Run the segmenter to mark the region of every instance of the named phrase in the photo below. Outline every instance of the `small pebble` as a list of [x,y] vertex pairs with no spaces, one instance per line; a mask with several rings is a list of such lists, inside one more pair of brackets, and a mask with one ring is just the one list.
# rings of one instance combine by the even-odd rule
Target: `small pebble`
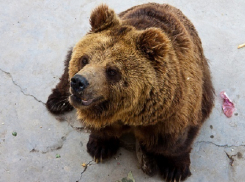
[[234,149],[231,149],[232,152]]
[[241,152],[238,152],[237,155],[237,156],[240,160],[243,156]]
[[39,127],[42,128],[42,126]]
[[4,123],[1,124],[4,125]]
[[214,138],[214,135],[211,135],[210,138]]

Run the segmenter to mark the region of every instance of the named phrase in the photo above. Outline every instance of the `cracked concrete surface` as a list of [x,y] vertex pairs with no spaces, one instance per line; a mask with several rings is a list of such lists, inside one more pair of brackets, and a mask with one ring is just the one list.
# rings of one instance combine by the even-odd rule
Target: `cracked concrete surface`
[[21,86],[18,85],[14,80],[11,74],[11,73],[5,71],[1,69],[0,70],[0,71],[4,73],[10,77],[14,85],[16,85],[18,88],[19,86],[19,88],[21,92],[22,93],[27,96],[33,97],[35,100],[43,104],[45,104],[45,103],[38,99],[33,95],[27,94],[22,90]]
[[[100,164],[94,163],[86,151],[86,144],[88,140],[88,133],[75,118],[75,111],[63,116],[56,117],[48,113],[44,104],[52,89],[58,81],[63,69],[63,62],[68,48],[74,45],[89,29],[89,17],[91,10],[101,3],[106,3],[118,13],[132,6],[149,2],[145,0],[123,1],[102,0],[84,1],[57,1],[40,0],[34,1],[24,0],[0,1],[0,31],[1,35],[0,50],[0,100],[0,159],[1,163],[0,174],[0,182],[25,181],[36,181],[102,182],[117,181],[127,176],[131,170],[136,182],[148,181],[157,182],[162,180],[159,176],[149,177],[142,172],[138,165],[135,153],[122,147],[115,157]],[[210,1],[192,0],[188,1],[174,0],[167,0],[163,2],[168,3],[181,9],[193,23],[197,29],[202,40],[206,57],[209,59],[216,93],[215,107],[210,118],[205,123],[193,146],[193,150],[191,154],[191,166],[192,176],[186,181],[193,182],[200,181],[204,182],[221,181],[244,181],[245,175],[244,171],[245,165],[245,113],[245,89],[244,74],[245,66],[244,62],[245,48],[237,49],[238,44],[245,43],[245,29],[244,18],[245,1],[241,0],[232,1],[224,0]],[[218,94],[224,89],[236,105],[235,115],[229,119],[224,116],[221,109],[222,101]],[[16,137],[12,135],[14,131],[18,132]],[[86,168],[82,167],[83,163],[88,164]],[[56,158],[56,154],[60,154],[61,158]],[[154,2],[164,3],[160,0]]]

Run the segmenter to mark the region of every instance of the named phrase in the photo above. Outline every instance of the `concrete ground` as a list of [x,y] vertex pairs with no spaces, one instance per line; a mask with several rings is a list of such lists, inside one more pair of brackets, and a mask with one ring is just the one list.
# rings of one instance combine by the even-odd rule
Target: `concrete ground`
[[[70,1],[54,0],[50,1],[46,0],[18,0],[6,1],[0,0],[0,7],[0,97],[0,182],[24,182],[28,181],[39,182],[114,182],[123,178],[131,171],[136,182],[150,181],[155,182],[162,181],[159,176],[149,177],[142,172],[138,165],[135,153],[130,150],[122,148],[115,157],[101,164],[94,163],[86,151],[86,144],[88,140],[88,134],[76,119],[74,111],[64,116],[56,117],[50,114],[46,109],[44,104],[63,71],[63,62],[67,49],[75,44],[89,29],[89,17],[91,10],[101,3],[106,3],[118,13],[134,5],[149,2],[145,0],[125,0],[121,1],[109,0],[105,1],[99,0],[82,0]],[[201,181],[206,182],[219,181],[223,182],[240,181],[245,181],[245,80],[245,48],[237,49],[238,44],[245,43],[245,0],[218,0],[214,1],[208,0],[169,0],[163,1],[157,0],[158,3],[168,3],[177,7],[191,20],[197,29],[202,40],[206,57],[209,59],[216,93],[215,107],[211,116],[204,125],[199,136],[195,141],[191,155],[191,166],[192,176],[186,181],[191,182]],[[221,112],[222,100],[218,94],[222,91],[226,91],[235,104],[235,115],[229,119]],[[17,132],[17,136],[12,135],[13,131]],[[86,168],[82,166],[83,163],[88,164]],[[57,153],[61,158],[56,158]]]

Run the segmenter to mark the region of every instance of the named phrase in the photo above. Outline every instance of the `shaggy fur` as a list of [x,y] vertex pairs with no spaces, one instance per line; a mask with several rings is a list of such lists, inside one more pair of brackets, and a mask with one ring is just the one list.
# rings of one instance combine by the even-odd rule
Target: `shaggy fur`
[[[183,180],[190,176],[190,159],[191,145],[205,119],[209,116],[213,106],[214,93],[207,61],[204,56],[201,42],[195,29],[191,22],[183,15],[181,11],[169,5],[150,3],[133,7],[117,15],[105,5],[101,5],[92,12],[90,19],[91,31],[78,42],[68,56],[65,66],[65,71],[60,82],[53,91],[47,102],[47,107],[51,112],[56,114],[71,110],[72,106],[76,108],[78,117],[84,125],[91,129],[91,133],[87,148],[89,153],[98,161],[112,156],[118,149],[118,139],[123,133],[130,132],[134,133],[145,161],[142,165],[143,171],[151,176],[158,167],[161,174],[166,181],[177,180]],[[88,81],[88,87],[78,92],[71,86],[69,95],[69,80],[75,75],[80,75]],[[69,98],[70,104],[65,101]]]

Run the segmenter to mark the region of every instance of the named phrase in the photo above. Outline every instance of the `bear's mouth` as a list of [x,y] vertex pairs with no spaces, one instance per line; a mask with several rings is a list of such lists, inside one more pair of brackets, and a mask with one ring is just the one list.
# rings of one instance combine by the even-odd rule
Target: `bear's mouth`
[[90,106],[91,104],[96,102],[102,99],[102,97],[98,97],[94,99],[90,99],[84,100],[86,99],[81,99],[81,98],[73,94],[70,96],[70,98],[71,104],[74,105],[79,105],[77,104],[84,106]]

